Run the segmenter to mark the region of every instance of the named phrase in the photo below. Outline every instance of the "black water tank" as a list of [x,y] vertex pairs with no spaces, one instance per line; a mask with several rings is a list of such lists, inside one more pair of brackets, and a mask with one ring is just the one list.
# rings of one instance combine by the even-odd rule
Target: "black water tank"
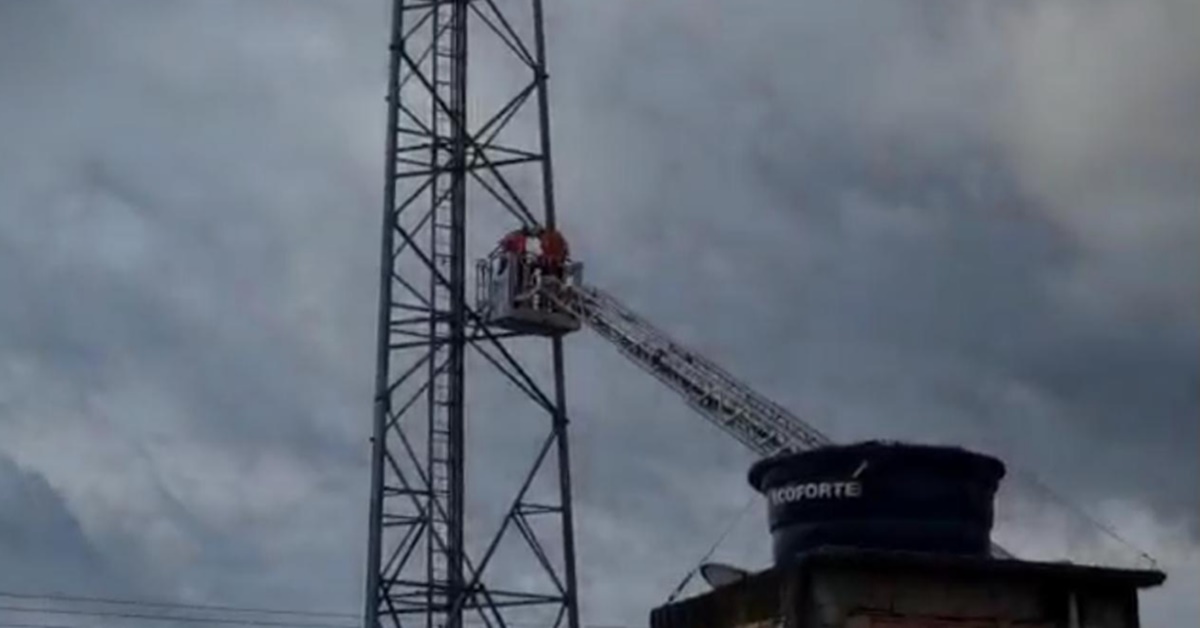
[[753,488],[767,495],[775,561],[781,563],[808,550],[828,546],[932,552],[983,556],[989,554],[995,494],[1006,467],[995,458],[958,448],[874,442],[830,447],[765,459],[753,466],[748,477]]

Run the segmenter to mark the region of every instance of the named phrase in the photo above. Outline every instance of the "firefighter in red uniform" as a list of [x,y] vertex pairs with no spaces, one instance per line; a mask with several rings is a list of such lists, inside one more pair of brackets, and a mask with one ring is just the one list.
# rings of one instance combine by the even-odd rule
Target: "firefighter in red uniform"
[[528,229],[523,227],[523,228],[511,231],[504,236],[500,242],[500,248],[504,251],[517,254],[519,256],[525,256],[527,245],[527,238],[531,235]]
[[566,239],[555,229],[544,229],[539,235],[541,251],[539,262],[545,273],[555,277],[562,278],[564,266],[569,255],[569,251]]
[[500,257],[497,271],[501,273],[505,272],[512,257],[512,262],[521,274],[518,281],[522,286],[526,282],[524,260],[527,253],[527,242],[532,233],[528,227],[524,227],[511,231],[503,236],[499,243],[499,249],[505,254]]

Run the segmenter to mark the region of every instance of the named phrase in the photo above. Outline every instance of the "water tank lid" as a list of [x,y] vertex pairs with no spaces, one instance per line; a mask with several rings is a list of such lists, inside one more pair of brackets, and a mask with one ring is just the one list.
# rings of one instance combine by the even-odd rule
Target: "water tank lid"
[[911,465],[916,464],[934,466],[950,475],[964,475],[968,477],[989,478],[996,483],[1005,476],[1005,465],[997,458],[958,447],[912,444],[899,442],[877,441],[867,441],[854,444],[829,446],[801,452],[787,452],[760,460],[751,467],[748,475],[749,483],[760,492],[764,490],[764,485],[772,471],[781,468],[792,470],[798,466],[809,467],[823,467],[832,462],[860,456],[873,460],[885,459],[896,464]]

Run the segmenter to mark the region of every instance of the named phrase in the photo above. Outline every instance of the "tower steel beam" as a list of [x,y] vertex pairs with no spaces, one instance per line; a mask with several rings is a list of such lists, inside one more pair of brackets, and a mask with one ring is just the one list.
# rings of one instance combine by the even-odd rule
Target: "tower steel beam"
[[[516,337],[509,331],[490,328],[466,300],[472,230],[508,222],[510,228],[556,225],[550,149],[545,35],[541,0],[393,0],[391,12],[382,223],[364,628],[441,627],[529,625],[531,617],[544,618],[545,626],[578,628],[576,584],[562,337]],[[506,381],[530,401],[528,410],[503,419],[536,421],[537,447],[511,455],[528,457],[523,483],[504,500],[501,521],[480,533],[467,492],[489,469],[468,467],[469,382],[486,375]],[[506,55],[514,82],[507,97],[468,101],[469,71],[475,63],[490,65]],[[528,566],[506,567],[505,545],[522,546],[544,578],[529,578]],[[551,500],[532,489],[539,476],[556,485]],[[483,356],[486,362],[468,366],[470,355]]]

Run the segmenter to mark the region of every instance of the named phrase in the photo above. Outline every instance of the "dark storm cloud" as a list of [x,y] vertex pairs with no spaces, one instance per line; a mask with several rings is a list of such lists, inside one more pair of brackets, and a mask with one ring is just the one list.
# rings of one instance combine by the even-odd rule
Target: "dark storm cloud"
[[[558,206],[593,280],[842,440],[881,436],[963,442],[1000,452],[1085,505],[1119,515],[1138,539],[1169,555],[1180,582],[1150,606],[1162,621],[1184,616],[1196,556],[1197,204],[1195,124],[1194,9],[1187,2],[1010,4],[913,2],[613,1],[550,5]],[[385,2],[113,2],[0,2],[0,431],[0,450],[22,467],[0,466],[0,485],[37,488],[1,494],[5,511],[37,492],[49,515],[3,521],[65,539],[48,570],[141,571],[156,594],[223,601],[356,608],[361,572],[385,49]],[[570,349],[584,615],[599,623],[641,622],[749,496],[742,477],[749,457],[598,340],[580,336]],[[496,471],[477,483],[482,495],[520,471],[510,391],[483,383],[474,433]],[[731,561],[759,565],[765,558],[760,512],[753,511],[723,551]],[[490,97],[503,91],[502,70],[487,65],[475,92]],[[489,502],[478,509],[485,520],[501,505]]]
[[0,583],[6,591],[16,588],[54,589],[67,573],[114,576],[103,554],[95,549],[78,522],[56,491],[39,475],[19,468],[7,457],[0,457],[0,504],[4,505],[0,521],[0,561],[7,565],[21,565],[20,569],[7,569],[0,573]]
[[[617,286],[630,302],[841,439],[883,436],[967,443],[1000,453],[1026,472],[1034,470],[1069,498],[1097,510],[1110,499],[1124,499],[1196,532],[1197,294],[1194,272],[1198,233],[1197,145],[1173,139],[1195,125],[1187,97],[1200,83],[1193,63],[1191,5],[1110,3],[1012,7],[972,2],[916,13],[912,3],[813,3],[791,12],[770,2],[641,4],[639,12],[602,8],[592,49],[581,26],[559,56],[616,57],[564,91],[582,93],[576,109],[558,110],[560,190],[582,206],[566,220],[609,245],[585,243],[601,285]],[[662,462],[686,476],[706,467],[737,469],[742,462],[722,457],[696,434],[694,455],[674,454]],[[632,405],[628,430],[657,431]],[[708,477],[660,483],[664,496],[675,486],[704,484]],[[674,412],[655,407],[647,412],[659,421]],[[1194,563],[1195,550],[1187,550],[1178,565]],[[615,421],[616,408],[596,420]],[[623,379],[612,388],[635,388]]]
[[[1138,153],[1124,155],[1108,130],[1072,118],[1084,95],[1120,102],[1116,80],[1070,64],[1047,39],[1060,20],[1096,26],[1076,44],[1115,62],[1108,70],[1120,78],[1143,73],[1100,49],[1111,39],[1165,27],[1156,7],[1120,26],[1123,5],[1002,11],[976,2],[940,16],[941,37],[920,37],[929,16],[903,7],[815,5],[792,13],[758,2],[745,9],[700,2],[708,28],[684,28],[689,10],[683,4],[629,18],[608,81],[592,89],[600,105],[587,108],[592,121],[619,117],[653,135],[610,148],[604,157],[633,161],[648,170],[627,183],[644,188],[632,207],[598,207],[592,211],[625,226],[626,235],[649,251],[637,262],[658,272],[653,285],[681,285],[679,298],[661,304],[655,316],[694,326],[697,308],[708,307],[708,345],[727,341],[745,368],[788,373],[794,381],[817,381],[823,375],[857,378],[860,392],[842,391],[896,415],[895,394],[917,394],[911,417],[890,416],[886,422],[909,423],[894,434],[929,436],[967,421],[976,438],[1009,440],[1008,452],[1093,500],[1101,490],[1148,496],[1173,516],[1194,517],[1195,484],[1162,479],[1195,477],[1197,368],[1195,285],[1186,269],[1195,265],[1196,213],[1178,209],[1200,196],[1184,164],[1196,163],[1196,149],[1155,150],[1154,135],[1173,122],[1120,116],[1123,105],[1111,105]],[[1027,460],[1023,420],[997,412],[997,387],[1019,388],[1057,407],[1046,419],[1054,442],[1087,442],[1096,460],[1119,458],[1140,469],[1163,457],[1174,462],[1135,479],[1111,466],[1066,465],[1050,450]],[[1043,162],[1065,148],[1046,137],[1030,139],[1026,127],[1054,114],[1096,137],[1097,154],[1078,155],[1081,166],[1031,178],[1020,159]],[[1010,49],[1014,43],[1044,47],[1047,62],[1079,84],[1079,94],[1060,94],[1061,110],[1046,111],[1042,83],[1061,89],[1031,68],[1034,52]],[[1090,186],[1136,195],[1137,205],[1076,208],[1065,191]],[[1140,171],[1158,171],[1152,187],[1108,179],[1108,164],[1134,160]],[[1173,56],[1150,85],[1173,81],[1194,86],[1199,79]],[[1162,110],[1177,126],[1189,123],[1172,100],[1188,91],[1177,86],[1160,102],[1147,96],[1145,107]],[[891,392],[874,386],[873,376],[911,389]],[[877,416],[845,436],[864,436],[877,428]],[[1152,236],[1163,221],[1175,234],[1166,242]],[[588,155],[568,153],[582,163],[597,162],[593,142]],[[796,349],[763,353],[769,339]],[[718,291],[728,307],[702,301]],[[1096,293],[1113,300],[1096,308]],[[830,407],[857,403],[831,398]],[[769,9],[774,21],[756,21]],[[1183,33],[1166,27],[1173,42]],[[1013,121],[1022,110],[1033,119]]]
[[[334,244],[342,236],[359,237],[337,209],[361,193],[350,168],[326,160],[331,133],[350,124],[296,96],[331,78],[328,43],[345,19],[333,6],[293,5],[279,23],[280,3],[216,3],[177,5],[128,2],[36,3],[3,7],[0,124],[6,150],[0,152],[0,275],[7,298],[0,312],[5,380],[4,451],[46,475],[97,537],[156,594],[249,601],[261,593],[282,600],[305,598],[307,589],[320,591],[311,603],[355,604],[360,578],[355,552],[343,552],[344,538],[360,538],[362,434],[347,417],[346,400],[367,389],[365,376],[340,389],[316,385],[342,378],[333,355],[368,345],[369,331],[321,335],[324,326],[345,329],[339,299],[322,292],[357,262],[369,270],[374,255]],[[345,568],[317,556],[322,546],[344,556]],[[354,94],[356,73],[348,70],[337,93]],[[304,534],[278,530],[287,521],[306,521]],[[296,570],[320,574],[306,583],[290,578]],[[333,98],[319,106],[340,109],[347,103]],[[338,143],[355,139],[349,131],[335,135]]]

